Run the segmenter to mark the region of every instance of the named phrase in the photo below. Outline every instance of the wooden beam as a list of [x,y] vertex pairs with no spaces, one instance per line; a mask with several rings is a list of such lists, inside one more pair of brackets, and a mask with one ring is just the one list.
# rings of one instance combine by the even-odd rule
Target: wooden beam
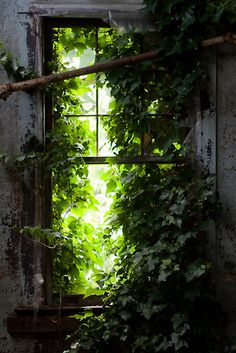
[[[100,315],[103,311],[103,306],[101,305],[80,306],[76,305],[68,305],[66,306],[56,306],[50,307],[44,306],[46,307],[40,307],[38,311],[37,312],[37,316],[39,317],[44,316],[57,315],[66,316],[70,316],[76,314],[82,314],[86,311],[91,311],[96,315]],[[14,309],[14,313],[21,317],[26,316],[34,316],[34,308],[32,307],[20,307]]]
[[95,305],[85,306],[81,307],[80,305],[69,305],[67,306],[52,306],[54,307],[43,306],[38,309],[36,313],[33,307],[23,307],[15,308],[14,313],[10,314],[7,319],[7,329],[8,333],[13,334],[29,334],[42,335],[42,336],[50,334],[56,335],[59,333],[65,334],[73,333],[79,326],[81,322],[77,319],[73,318],[73,315],[78,314],[82,314],[87,311],[92,311],[96,315],[100,315],[104,311],[104,307],[101,305]]
[[74,332],[79,326],[79,320],[70,317],[50,316],[38,316],[35,318],[32,316],[24,316],[10,315],[7,319],[7,329],[8,333],[13,334],[54,334],[61,333],[68,334]]

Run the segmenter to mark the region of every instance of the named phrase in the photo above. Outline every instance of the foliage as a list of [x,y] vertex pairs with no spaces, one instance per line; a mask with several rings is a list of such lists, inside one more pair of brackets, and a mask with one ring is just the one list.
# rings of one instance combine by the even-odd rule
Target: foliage
[[[53,208],[53,229],[25,229],[26,234],[33,233],[37,237],[46,237],[50,246],[55,246],[54,262],[56,287],[69,291],[86,287],[86,270],[93,270],[93,282],[98,290],[103,287],[106,308],[101,316],[88,316],[83,319],[74,338],[76,345],[72,352],[104,353],[114,349],[124,352],[168,352],[219,353],[224,351],[224,319],[214,296],[214,287],[211,276],[212,265],[206,258],[204,248],[206,241],[205,223],[212,215],[211,194],[211,177],[198,178],[189,165],[163,164],[121,165],[110,172],[108,186],[114,193],[114,200],[105,229],[96,231],[91,223],[84,221],[82,216],[89,210],[96,208],[96,201],[87,177],[88,169],[82,157],[94,149],[94,135],[88,124],[72,118],[68,114],[82,114],[93,109],[93,101],[89,106],[85,103],[95,79],[94,75],[84,78],[79,78],[48,88],[53,92],[55,127],[48,135],[48,143],[44,161],[52,178]],[[99,85],[108,84],[113,100],[110,105],[110,116],[104,120],[104,125],[115,152],[118,156],[157,155],[170,162],[174,157],[187,156],[191,152],[184,144],[185,130],[181,127],[183,119],[187,116],[193,90],[205,75],[201,62],[201,40],[221,33],[235,23],[235,3],[231,0],[189,2],[185,0],[144,0],[144,10],[152,17],[156,32],[137,33],[133,31],[126,33],[105,29],[101,35],[96,60],[110,59],[155,49],[159,57],[154,61],[112,70],[99,77]],[[67,70],[73,57],[80,57],[87,49],[96,47],[93,29],[74,28],[56,31],[55,44],[56,55],[51,70]],[[119,256],[111,272],[103,274],[100,256],[113,251],[113,232],[122,228],[124,240],[115,244]],[[2,63],[13,65],[10,58],[2,56]],[[68,56],[68,62],[62,60]]]
[[[54,253],[54,290],[72,293],[97,294],[103,293],[102,287],[109,271],[109,267],[115,266],[115,257],[112,249],[115,245],[111,236],[112,232],[111,228],[107,225],[96,226],[95,220],[86,220],[87,213],[94,213],[94,218],[98,217],[98,212],[100,207],[88,178],[88,166],[83,162],[83,157],[91,153],[95,153],[96,148],[95,144],[96,140],[95,132],[91,127],[89,120],[76,118],[76,114],[82,115],[86,113],[94,114],[94,99],[95,75],[89,75],[85,78],[77,78],[71,81],[67,81],[50,88],[49,92],[53,94],[54,104],[53,108],[54,120],[54,129],[48,133],[48,142],[45,157],[45,163],[52,178],[52,206],[53,230],[60,233],[61,237],[56,240],[56,249]],[[93,50],[96,46],[97,29],[75,28],[73,29],[59,29],[55,31],[54,51],[55,55],[54,66],[50,68],[59,71],[67,69],[74,65],[86,66],[94,60]],[[101,176],[104,181],[110,173],[113,179],[116,174],[116,170],[114,167]],[[117,183],[108,183],[109,194],[114,194],[113,190]],[[99,34],[100,41],[106,34],[106,30],[102,29]],[[73,58],[78,58],[77,62],[73,63]],[[97,188],[101,187],[97,183]],[[117,241],[121,241],[121,236]]]
[[[208,352],[215,353],[224,351],[224,319],[219,307],[214,298],[214,288],[211,276],[212,265],[206,258],[204,248],[206,241],[205,223],[212,216],[210,200],[211,194],[211,183],[209,178],[198,179],[188,165],[147,165],[138,166],[120,166],[121,186],[116,191],[117,196],[112,208],[111,225],[114,229],[122,226],[125,241],[120,250],[120,268],[116,273],[119,280],[107,289],[106,306],[103,316],[84,319],[75,335],[76,346],[72,351],[108,352],[112,349],[124,352],[190,352],[199,353]],[[141,50],[156,50],[159,58],[151,63],[145,63],[107,72],[105,78],[114,98],[108,123],[105,127],[119,155],[136,155],[140,153],[161,155],[168,160],[176,156],[188,155],[189,151],[183,144],[184,132],[180,124],[188,113],[192,93],[195,87],[205,75],[201,62],[201,43],[203,39],[219,34],[229,29],[236,19],[233,11],[236,5],[231,1],[208,1],[202,0],[195,3],[182,0],[145,0],[145,11],[151,14],[157,32],[140,35],[134,32],[122,34],[113,32],[112,45],[104,47],[99,53],[99,60],[107,59],[137,53]]]
[[0,64],[2,65],[5,70],[7,74],[9,79],[12,78],[16,81],[20,81],[29,79],[34,78],[36,77],[36,73],[29,69],[27,69],[21,65],[15,60],[13,60],[11,53],[6,51],[4,48],[2,43],[0,43]]
[[119,271],[119,281],[113,287],[106,301],[107,308],[100,318],[95,317],[84,321],[76,334],[77,344],[76,352],[85,349],[91,352],[107,352],[115,346],[118,350],[141,352],[145,351],[158,352],[183,352],[187,351],[200,352],[213,352],[222,349],[221,342],[222,337],[214,328],[220,324],[219,309],[214,301],[213,293],[210,283],[209,272],[212,265],[206,260],[202,250],[205,239],[205,232],[199,230],[204,228],[202,221],[208,218],[210,214],[202,213],[205,204],[211,193],[211,188],[206,186],[206,181],[199,181],[192,175],[192,171],[186,168],[176,168],[172,171],[151,166],[143,166],[135,170],[125,172],[125,180],[117,202],[114,208],[116,216],[114,220],[114,226],[121,223],[126,241],[121,253],[121,259],[122,265]]

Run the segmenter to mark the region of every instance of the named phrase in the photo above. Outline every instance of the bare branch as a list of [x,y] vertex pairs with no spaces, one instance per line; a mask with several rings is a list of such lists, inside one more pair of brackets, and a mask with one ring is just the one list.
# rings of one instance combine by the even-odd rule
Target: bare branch
[[228,33],[222,36],[215,37],[208,39],[204,40],[202,43],[202,47],[205,48],[211,46],[225,43],[236,44],[236,34]]
[[0,99],[6,100],[11,93],[15,91],[26,90],[52,83],[61,81],[89,74],[94,73],[102,72],[114,68],[127,65],[133,65],[142,62],[156,59],[157,55],[154,51],[145,53],[128,57],[121,58],[106,62],[95,64],[94,65],[78,69],[68,71],[61,73],[57,73],[46,76],[42,76],[37,78],[15,83],[8,83],[0,85]]
[[[127,65],[134,65],[137,63],[157,59],[157,54],[153,51],[141,54],[128,57],[125,57],[113,60],[74,70],[72,70],[60,73],[57,73],[28,80],[15,83],[6,83],[0,85],[0,99],[6,100],[14,91],[28,90],[37,87],[45,85],[56,82],[62,81],[73,78],[94,73],[96,73]],[[211,38],[202,41],[202,47],[205,48],[215,45],[226,43],[236,44],[236,34],[228,33],[226,35]]]

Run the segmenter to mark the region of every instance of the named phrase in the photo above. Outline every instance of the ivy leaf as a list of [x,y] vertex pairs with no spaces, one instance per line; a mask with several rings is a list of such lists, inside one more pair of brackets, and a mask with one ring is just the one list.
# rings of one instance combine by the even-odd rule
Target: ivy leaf
[[120,313],[121,318],[125,321],[128,321],[131,317],[131,313],[129,311],[125,311],[123,309]]
[[158,281],[161,282],[166,282],[167,278],[170,276],[171,272],[172,271],[161,271],[158,277]]
[[117,185],[116,181],[114,179],[110,179],[106,185],[107,189],[107,193],[108,193],[112,192],[116,189]]
[[155,311],[155,308],[151,305],[148,303],[144,303],[146,304],[141,304],[140,307],[142,313],[144,317],[148,320],[149,320]]
[[207,270],[207,266],[204,264],[197,262],[190,264],[188,267],[185,275],[188,282],[192,281],[192,280],[200,277],[204,274],[205,274]]
[[172,321],[174,331],[177,331],[179,328],[180,327],[187,322],[187,318],[186,313],[177,313],[172,317],[171,321]]
[[[171,342],[174,347],[175,351],[178,351],[185,347],[186,348],[188,348],[188,342],[181,337],[182,335],[176,333],[172,333],[171,336]],[[187,325],[186,326],[187,328]]]

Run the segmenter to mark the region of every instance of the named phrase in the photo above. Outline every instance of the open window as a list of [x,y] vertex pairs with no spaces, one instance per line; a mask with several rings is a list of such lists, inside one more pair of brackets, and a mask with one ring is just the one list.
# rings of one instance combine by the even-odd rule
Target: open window
[[[51,215],[48,219],[48,226],[59,232],[61,237],[57,251],[53,256],[54,270],[54,289],[69,293],[98,294],[102,293],[97,284],[102,273],[109,272],[109,267],[113,267],[116,255],[108,252],[108,239],[104,241],[104,232],[109,232],[104,220],[114,195],[113,190],[115,186],[115,167],[109,167],[107,158],[114,155],[102,123],[108,117],[110,96],[108,88],[98,83],[98,75],[92,74],[59,85],[53,93],[46,97],[49,161],[48,165],[52,180],[48,184],[48,199],[46,213]],[[110,29],[108,25],[102,21],[91,19],[86,20],[46,21],[46,29],[47,35],[45,44],[46,62],[46,70],[51,71],[66,70],[88,66],[94,63],[100,49],[100,42],[109,35]],[[50,67],[51,57],[55,59],[56,67]],[[109,176],[113,176],[113,181],[108,182]],[[115,238],[119,237],[117,232]]]
[[[47,206],[45,210],[46,227],[53,229],[53,236],[56,241],[56,250],[50,260],[50,253],[46,255],[45,268],[45,287],[50,297],[51,260],[54,263],[54,290],[69,293],[102,294],[106,275],[113,271],[112,280],[116,281],[115,272],[119,266],[117,253],[122,242],[122,229],[114,227],[115,222],[106,224],[101,218],[108,212],[108,208],[122,187],[121,173],[127,176],[129,171],[138,168],[136,173],[145,174],[150,177],[157,164],[161,163],[165,169],[174,161],[173,156],[169,160],[162,160],[160,126],[165,119],[174,120],[172,112],[159,111],[159,102],[155,101],[155,87],[153,83],[146,87],[146,76],[156,75],[155,65],[147,65],[141,74],[132,68],[126,74],[125,80],[136,74],[139,79],[133,88],[133,98],[140,103],[135,105],[139,110],[130,113],[137,115],[137,126],[134,134],[131,129],[127,129],[126,122],[130,117],[122,108],[116,112],[110,97],[109,90],[104,84],[103,74],[83,77],[51,87],[50,94],[45,94],[47,142],[48,156],[45,165],[47,178],[46,189]],[[91,65],[106,45],[114,45],[109,38],[111,30],[106,23],[92,19],[65,19],[46,19],[45,24],[45,73]],[[117,143],[108,142],[107,134],[112,127],[111,109],[120,118],[119,129],[123,131],[123,140],[118,144],[123,146],[117,149]],[[137,195],[148,192],[152,198],[152,190],[148,190],[148,179],[142,189],[137,189]],[[137,54],[145,49],[145,45],[137,34]],[[51,66],[51,57],[53,61],[56,66]],[[174,148],[180,148],[177,141]],[[148,217],[144,210],[143,217]],[[125,98],[127,92],[122,92]],[[149,166],[151,172],[146,172]],[[116,88],[115,83],[111,89]]]
[[[156,75],[155,68],[148,65],[141,75],[137,71],[138,83],[134,86],[133,97],[139,103],[131,105],[138,107],[137,111],[130,114],[137,114],[137,125],[136,132],[126,128],[126,122],[129,118],[128,113],[123,110],[122,106],[115,106],[110,94],[110,88],[114,96],[115,83],[108,88],[105,83],[104,73],[93,74],[56,85],[53,92],[46,100],[48,114],[47,121],[49,158],[47,162],[51,175],[47,214],[51,214],[47,223],[58,235],[57,250],[53,255],[54,271],[54,289],[63,293],[102,294],[104,283],[113,272],[112,280],[116,280],[116,270],[119,266],[119,249],[122,244],[122,228],[116,228],[112,211],[112,206],[122,187],[122,175],[139,166],[141,174],[143,165],[163,163],[161,151],[159,147],[161,138],[159,134],[160,126],[165,119],[175,119],[171,114],[158,112],[158,104],[155,100],[155,86],[146,88],[147,76]],[[105,22],[92,19],[82,20],[52,20],[47,20],[46,54],[46,68],[51,71],[66,70],[92,65],[102,55],[106,52],[106,46],[113,46],[112,38],[112,30]],[[119,118],[118,129],[123,130],[123,140],[117,143],[113,129],[111,112]],[[137,33],[137,53],[142,52],[146,44]],[[136,71],[133,67],[124,79],[129,80]],[[150,93],[153,88],[153,99],[150,105]],[[56,67],[50,66],[52,57]],[[122,94],[126,96],[125,88]],[[179,148],[177,143],[175,149]]]

